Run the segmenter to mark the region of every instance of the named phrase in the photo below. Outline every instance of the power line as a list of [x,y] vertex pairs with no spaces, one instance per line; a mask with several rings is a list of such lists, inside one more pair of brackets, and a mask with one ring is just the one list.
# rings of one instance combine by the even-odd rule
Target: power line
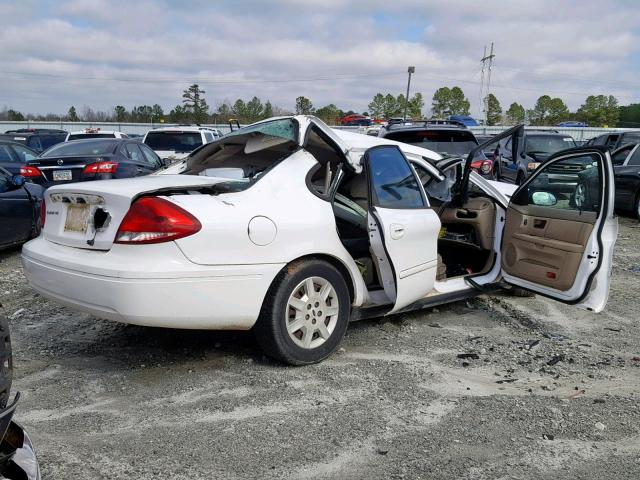
[[37,77],[70,79],[83,80],[99,80],[125,82],[177,83],[227,84],[268,83],[292,83],[305,82],[332,81],[346,79],[353,79],[373,77],[386,77],[404,75],[404,73],[393,72],[387,73],[336,74],[336,75],[303,78],[283,79],[235,79],[223,80],[203,77],[197,78],[187,78],[127,77],[91,76],[70,74],[66,75],[41,73],[6,71],[0,71],[0,74]]

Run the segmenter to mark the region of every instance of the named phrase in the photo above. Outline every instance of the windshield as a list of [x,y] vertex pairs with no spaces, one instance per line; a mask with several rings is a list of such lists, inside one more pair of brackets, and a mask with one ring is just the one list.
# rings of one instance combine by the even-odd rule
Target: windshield
[[111,133],[83,133],[81,134],[70,134],[68,140],[69,141],[85,139],[100,138],[115,138],[115,134]]
[[160,151],[191,152],[203,144],[202,137],[200,132],[168,131],[149,132],[146,137],[144,143],[154,150]]
[[526,139],[525,148],[525,153],[533,153],[550,154],[569,148],[576,147],[575,143],[572,137],[565,137],[557,135],[528,135]]
[[467,154],[478,145],[477,141],[472,133],[464,130],[460,131],[438,130],[418,130],[416,131],[401,131],[391,132],[385,136],[385,138],[413,145],[431,150],[442,154],[455,155],[460,155]]
[[113,153],[117,144],[116,142],[107,140],[89,140],[85,141],[65,142],[52,147],[41,155],[42,158],[46,158],[62,156],[97,155],[104,155]]

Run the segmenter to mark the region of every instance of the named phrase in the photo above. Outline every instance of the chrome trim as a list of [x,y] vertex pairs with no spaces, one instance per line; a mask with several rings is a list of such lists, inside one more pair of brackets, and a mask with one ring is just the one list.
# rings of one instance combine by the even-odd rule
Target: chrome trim
[[53,169],[62,170],[68,170],[76,168],[82,168],[86,166],[85,164],[73,164],[75,165],[54,166],[45,166],[31,165],[38,168],[41,170],[55,170]]

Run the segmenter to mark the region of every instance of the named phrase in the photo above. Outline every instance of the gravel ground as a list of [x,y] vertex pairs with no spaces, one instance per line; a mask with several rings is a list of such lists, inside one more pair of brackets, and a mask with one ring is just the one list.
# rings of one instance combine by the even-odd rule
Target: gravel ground
[[640,224],[622,217],[608,309],[597,315],[545,299],[492,295],[420,312],[352,324],[339,352],[322,364],[298,368],[282,366],[263,357],[250,334],[167,330],[120,325],[68,310],[31,292],[24,281],[17,250],[0,253],[0,297],[11,320],[15,361],[15,388],[23,394],[16,416],[28,430],[37,447],[44,479],[125,479],[360,478],[455,479],[640,479],[640,327],[637,319],[640,303]]

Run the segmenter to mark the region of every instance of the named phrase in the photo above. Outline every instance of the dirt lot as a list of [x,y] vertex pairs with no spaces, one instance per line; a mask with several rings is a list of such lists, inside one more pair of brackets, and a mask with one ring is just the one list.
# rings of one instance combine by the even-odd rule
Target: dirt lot
[[[636,220],[621,218],[611,295],[606,312],[596,315],[538,297],[485,296],[432,310],[352,324],[338,354],[319,365],[291,369],[263,358],[250,334],[163,330],[121,325],[70,311],[32,293],[24,281],[17,250],[0,254],[0,297],[11,320],[15,360],[15,387],[24,394],[16,416],[27,427],[37,447],[45,479],[327,478],[518,479],[640,479],[640,226]],[[457,358],[464,353],[476,353],[479,358]]]

